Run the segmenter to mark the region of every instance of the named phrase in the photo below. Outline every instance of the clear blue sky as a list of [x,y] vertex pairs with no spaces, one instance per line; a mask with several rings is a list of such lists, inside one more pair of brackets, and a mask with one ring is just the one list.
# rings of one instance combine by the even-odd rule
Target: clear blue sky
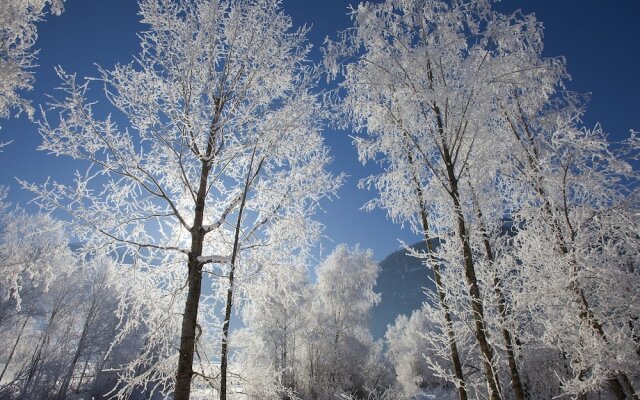
[[[502,12],[510,12],[518,8],[535,13],[545,26],[545,55],[550,56],[565,55],[572,78],[569,89],[584,93],[589,92],[593,95],[585,121],[588,127],[599,121],[614,138],[621,138],[632,128],[640,130],[640,103],[637,98],[640,88],[640,44],[636,25],[640,10],[640,1],[622,0],[607,5],[600,1],[584,0],[530,0],[526,1],[504,0],[496,6]],[[45,101],[44,93],[53,93],[58,82],[53,71],[54,65],[60,65],[69,72],[77,72],[79,76],[96,76],[95,62],[108,68],[117,63],[127,63],[138,51],[139,42],[135,34],[141,27],[137,13],[137,2],[133,0],[67,0],[65,13],[58,17],[50,17],[39,26],[39,37],[36,47],[40,49],[35,89],[25,95],[36,105]],[[344,171],[350,175],[340,194],[340,198],[324,204],[325,212],[317,217],[326,225],[326,234],[332,239],[323,241],[324,255],[338,243],[359,244],[373,250],[378,261],[399,247],[398,239],[414,243],[418,238],[387,220],[383,212],[366,213],[358,209],[375,194],[356,189],[357,180],[375,171],[373,166],[364,167],[359,164],[348,133],[326,130],[326,138],[334,156],[333,169],[337,172]],[[0,185],[11,186],[10,201],[24,205],[31,196],[15,184],[14,176],[35,182],[43,182],[49,175],[58,180],[69,179],[78,165],[71,160],[52,157],[35,150],[41,139],[35,127],[24,115],[17,119],[1,120],[0,142],[14,140],[0,156]],[[315,57],[319,56],[318,48],[326,35],[334,36],[336,31],[346,28],[350,23],[346,13],[349,0],[284,0],[284,8],[297,25],[307,23],[313,26],[310,41],[316,46]]]

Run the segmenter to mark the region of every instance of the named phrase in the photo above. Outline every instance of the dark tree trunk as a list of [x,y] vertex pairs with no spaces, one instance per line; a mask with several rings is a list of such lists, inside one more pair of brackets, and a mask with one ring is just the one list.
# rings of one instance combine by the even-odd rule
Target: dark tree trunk
[[468,285],[474,319],[475,331],[475,336],[480,348],[483,358],[482,362],[489,389],[489,398],[492,400],[500,400],[500,394],[499,383],[493,369],[493,350],[487,339],[486,332],[486,325],[484,317],[484,309],[475,271],[472,252],[467,236],[465,221],[460,204],[456,187],[452,194],[458,227],[458,234],[463,246],[464,268],[466,281]]
[[[87,357],[84,363],[83,368],[81,373],[80,378],[76,386],[75,392],[78,393],[79,393],[80,389],[81,386],[85,376],[89,361],[89,357]],[[97,373],[96,376],[97,378]]]
[[457,234],[463,248],[463,254],[465,278],[470,296],[475,328],[475,335],[483,358],[482,362],[488,386],[489,399],[494,400],[500,400],[501,396],[500,384],[498,378],[493,369],[493,350],[487,338],[483,303],[475,271],[473,256],[468,236],[465,219],[460,201],[459,186],[451,151],[445,141],[444,126],[439,107],[434,107],[438,129],[441,137],[441,151],[446,169],[447,178],[449,187],[448,191],[452,202],[454,216],[457,222]]
[[232,311],[234,284],[234,276],[237,265],[237,259],[240,251],[239,240],[241,232],[243,213],[245,206],[247,197],[251,184],[260,171],[263,159],[258,165],[254,174],[253,169],[253,163],[255,158],[256,148],[254,147],[250,161],[244,187],[235,230],[233,248],[230,262],[229,285],[227,292],[225,311],[225,317],[223,325],[223,332],[221,348],[220,385],[220,400],[226,400],[227,391],[228,347],[229,330]]
[[627,397],[624,392],[624,390],[617,378],[611,378],[607,381],[611,392],[616,400],[623,400],[627,399]]
[[190,396],[190,389],[193,372],[192,367],[194,355],[196,328],[202,277],[201,274],[201,265],[194,254],[190,254],[188,266],[188,291],[184,311],[182,323],[179,354],[178,366],[174,396],[175,400],[188,400]]
[[[504,325],[507,314],[506,303],[506,298],[501,288],[502,284],[500,279],[496,274],[493,281],[494,287],[494,291],[498,299],[498,308],[500,323],[502,326],[502,334],[505,344],[511,379],[511,384],[516,400],[524,400],[527,396],[521,381],[514,350],[513,342],[510,331]],[[486,258],[492,265],[495,261],[495,256],[492,248],[484,221],[484,217],[481,209],[474,192],[474,201],[482,235]]]
[[623,387],[624,387],[631,399],[635,400],[639,400],[639,398],[629,380],[626,374],[620,374],[620,380]]
[[[458,381],[458,394],[459,400],[467,400],[468,398],[465,386],[465,382],[455,336],[453,328],[449,306],[446,297],[446,293],[441,275],[440,266],[434,256],[435,252],[431,241],[427,210],[422,187],[415,173],[412,172],[413,179],[416,186],[416,192],[419,202],[421,221],[425,240],[429,255],[429,262],[433,271],[440,305],[444,313],[446,336],[447,334],[451,360],[455,376]],[[413,167],[413,158],[409,152],[409,162]]]
[[216,141],[220,130],[219,123],[224,105],[224,101],[220,98],[215,98],[215,113],[210,126],[206,151],[201,160],[201,170],[197,193],[195,197],[195,207],[193,224],[191,228],[191,246],[188,256],[188,289],[184,310],[181,331],[178,365],[176,376],[176,382],[174,390],[174,400],[188,400],[190,396],[190,391],[193,374],[193,361],[196,342],[196,333],[197,319],[202,281],[202,262],[198,259],[202,255],[204,239],[206,234],[203,224],[208,188],[208,179],[211,168],[211,162],[216,153],[223,145],[222,137],[218,139],[218,145]]
[[229,278],[230,286],[227,292],[227,295],[225,311],[225,318],[223,326],[223,332],[221,352],[221,363],[220,372],[221,376],[220,387],[220,400],[226,400],[227,388],[227,379],[228,357],[228,338],[231,314],[232,309],[233,291],[232,284],[233,286],[233,270],[232,270]]

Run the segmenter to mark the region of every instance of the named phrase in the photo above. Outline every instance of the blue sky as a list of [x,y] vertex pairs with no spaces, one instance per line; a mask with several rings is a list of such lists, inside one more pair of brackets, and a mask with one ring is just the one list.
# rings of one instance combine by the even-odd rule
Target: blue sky
[[[640,88],[640,45],[636,26],[640,8],[640,2],[629,0],[616,1],[614,6],[597,1],[542,0],[528,1],[504,0],[495,7],[505,13],[520,8],[527,12],[533,12],[545,25],[545,55],[550,56],[565,56],[572,79],[568,85],[569,89],[593,95],[584,121],[588,127],[600,121],[613,138],[622,138],[631,128],[640,130],[640,103],[637,98]],[[137,2],[133,0],[67,0],[65,13],[58,17],[50,17],[39,26],[39,37],[36,47],[40,49],[35,89],[24,95],[36,105],[45,102],[44,93],[52,94],[58,82],[52,67],[60,65],[69,72],[75,72],[80,76],[97,76],[95,64],[109,68],[118,63],[127,63],[138,51],[139,42],[135,33],[142,28],[137,13]],[[375,171],[373,166],[362,167],[359,163],[348,132],[326,130],[326,138],[334,156],[333,171],[343,171],[350,175],[336,200],[324,203],[324,212],[317,216],[326,226],[326,234],[330,239],[324,240],[322,252],[325,256],[338,243],[356,244],[373,249],[376,259],[380,260],[399,247],[398,239],[414,243],[418,238],[387,220],[383,212],[364,213],[359,207],[376,194],[357,189],[357,180]],[[35,126],[24,116],[1,121],[0,142],[14,140],[0,155],[0,185],[10,185],[10,201],[25,206],[31,194],[20,190],[13,177],[41,183],[49,176],[61,180],[68,179],[79,165],[71,160],[52,157],[35,150],[41,140]],[[349,0],[284,0],[284,7],[296,26],[306,23],[313,26],[309,39],[316,47],[313,56],[319,57],[317,49],[325,37],[349,26],[350,22],[346,14]]]

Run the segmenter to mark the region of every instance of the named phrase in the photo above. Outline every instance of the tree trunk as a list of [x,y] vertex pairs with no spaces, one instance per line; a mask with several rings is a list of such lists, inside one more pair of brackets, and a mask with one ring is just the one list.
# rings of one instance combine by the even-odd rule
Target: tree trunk
[[80,378],[76,386],[76,388],[75,392],[78,393],[79,393],[80,389],[81,386],[85,376],[86,370],[88,366],[89,361],[89,357],[87,357],[83,366],[82,372],[81,373]]
[[190,389],[193,372],[192,367],[194,355],[197,318],[201,288],[202,274],[201,270],[202,266],[197,258],[201,255],[202,247],[202,239],[199,240],[199,247],[197,242],[193,243],[193,247],[199,248],[200,252],[193,252],[189,255],[188,272],[188,289],[182,323],[179,353],[178,368],[176,376],[176,380],[174,396],[175,400],[188,400],[190,396]]
[[225,317],[223,325],[223,332],[221,349],[220,384],[220,400],[226,400],[227,390],[228,349],[228,339],[233,300],[234,276],[237,264],[237,259],[239,252],[239,239],[241,231],[243,214],[249,189],[252,181],[259,172],[263,162],[258,163],[255,174],[253,172],[253,164],[255,156],[256,148],[254,147],[250,161],[243,191],[243,195],[238,213],[237,223],[235,228],[233,249],[230,262],[229,285],[227,292],[227,296],[225,310]]
[[21,338],[21,336],[28,321],[29,317],[27,316],[24,321],[22,325],[18,335],[11,350],[7,360],[0,375],[0,383],[1,383],[5,373],[12,359],[18,344]]
[[227,379],[228,357],[228,338],[233,296],[233,268],[229,278],[229,284],[230,286],[227,292],[227,295],[225,311],[225,318],[223,326],[223,332],[221,352],[221,364],[220,371],[221,376],[220,387],[220,400],[226,400],[227,388]]
[[467,237],[465,221],[461,208],[456,189],[453,199],[458,226],[458,234],[463,246],[464,267],[466,283],[469,287],[469,291],[474,319],[475,331],[475,335],[483,357],[483,366],[488,385],[489,393],[490,400],[499,400],[500,396],[499,383],[493,369],[493,350],[488,341],[486,334],[486,326],[484,318],[484,309],[475,271],[472,252]]
[[624,392],[624,390],[621,384],[618,380],[618,379],[614,377],[615,378],[611,378],[607,381],[611,392],[616,400],[623,400],[627,399],[627,397]]
[[94,300],[91,305],[88,311],[87,315],[75,353],[71,363],[68,368],[67,373],[63,379],[63,382],[57,396],[60,400],[64,399],[65,397],[72,379],[74,370],[77,363],[84,349],[86,338],[87,333],[92,320],[95,314],[95,310],[96,304]]
[[499,400],[501,396],[500,384],[493,368],[493,350],[487,339],[483,303],[475,271],[473,256],[468,237],[465,219],[460,201],[458,182],[455,172],[451,153],[444,139],[444,126],[439,107],[434,107],[438,129],[442,138],[441,149],[446,170],[449,187],[449,193],[452,203],[454,216],[457,222],[457,234],[463,248],[464,270],[470,296],[475,328],[475,336],[480,348],[483,358],[483,366],[488,386],[489,399],[494,400]]
[[94,394],[97,390],[100,376],[102,373],[108,357],[111,353],[109,352],[101,357],[100,356],[100,361],[97,363],[96,368],[94,374],[94,379],[91,385],[91,390]]
[[[511,379],[511,385],[515,395],[516,400],[523,400],[527,397],[522,385],[515,355],[512,337],[510,331],[504,326],[507,313],[506,308],[506,298],[501,288],[502,283],[499,277],[495,274],[493,282],[494,286],[494,291],[498,299],[498,304],[499,318],[502,330],[502,334],[505,344]],[[473,194],[476,211],[480,226],[480,230],[482,235],[486,258],[492,265],[495,261],[495,256],[488,236],[487,229],[485,225],[482,211],[475,195],[472,187]]]
[[[204,240],[206,233],[203,227],[204,215],[208,190],[208,177],[211,170],[211,161],[216,153],[216,139],[220,130],[219,123],[224,106],[224,102],[220,97],[214,99],[215,111],[209,130],[206,152],[201,159],[201,170],[195,202],[194,218],[191,230],[191,246],[188,256],[188,288],[182,322],[179,355],[174,392],[174,400],[188,400],[190,396],[190,391],[193,374],[193,361],[196,342],[195,343],[198,310],[202,283],[202,264],[199,258],[202,254]],[[222,138],[219,139],[220,149],[222,146]]]
[[631,399],[635,400],[639,400],[639,398],[629,380],[626,374],[620,374],[620,378],[622,386],[625,388]]
[[[447,334],[451,360],[455,376],[457,380],[458,396],[459,400],[468,400],[463,372],[451,319],[450,309],[446,297],[446,292],[442,281],[439,262],[434,257],[435,252],[431,241],[427,210],[424,198],[422,187],[413,170],[412,172],[413,179],[416,186],[416,192],[419,202],[421,221],[425,240],[429,255],[429,262],[433,271],[440,305],[444,313],[446,336]],[[413,167],[413,158],[409,152],[409,162]]]
[[204,235],[202,225],[208,173],[209,169],[203,161],[203,168],[196,206],[195,222],[191,232],[192,238],[192,243],[188,261],[188,290],[184,310],[181,331],[178,365],[174,395],[175,400],[188,400],[190,396],[190,390],[193,373],[193,365],[197,319],[202,279],[202,264],[198,259],[202,254]]
[[31,386],[32,381],[38,372],[38,368],[41,360],[43,348],[48,344],[49,340],[49,335],[51,327],[56,316],[59,310],[55,306],[52,311],[46,328],[40,340],[37,345],[28,368],[27,378],[21,390],[21,392],[18,398],[22,399],[26,397]]

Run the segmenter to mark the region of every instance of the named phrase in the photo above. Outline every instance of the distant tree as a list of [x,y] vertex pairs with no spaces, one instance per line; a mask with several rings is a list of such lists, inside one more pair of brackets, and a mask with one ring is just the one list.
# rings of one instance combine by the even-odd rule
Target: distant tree
[[0,269],[2,273],[0,284],[1,296],[0,300],[5,307],[13,307],[20,309],[23,298],[22,292],[34,286],[42,286],[41,290],[46,291],[48,286],[60,265],[73,262],[68,244],[68,236],[64,229],[63,223],[43,214],[31,215],[22,210],[18,209],[0,215]]
[[415,310],[410,317],[403,315],[399,315],[393,325],[389,325],[385,337],[387,344],[386,356],[390,361],[394,368],[397,380],[402,387],[405,394],[410,395],[416,393],[421,389],[428,388],[432,383],[439,384],[439,380],[434,379],[429,383],[429,377],[432,376],[432,371],[430,370],[425,358],[425,349],[427,346],[421,332],[429,330],[425,320],[424,315],[421,310]]
[[[44,115],[39,124],[44,140],[41,149],[90,163],[88,171],[76,175],[75,185],[48,183],[42,186],[27,184],[45,208],[66,210],[74,219],[75,233],[86,241],[88,251],[107,251],[135,259],[135,265],[163,265],[141,271],[148,293],[171,294],[150,307],[166,307],[165,328],[156,330],[140,360],[152,361],[160,367],[146,376],[149,382],[168,382],[168,366],[176,361],[174,398],[189,399],[194,358],[202,334],[210,335],[212,319],[199,313],[204,273],[212,277],[225,306],[219,334],[221,341],[220,399],[226,399],[229,327],[239,266],[249,266],[251,257],[285,235],[300,235],[291,251],[304,247],[317,232],[317,225],[307,223],[319,200],[336,189],[340,181],[326,172],[329,157],[318,129],[321,112],[315,95],[311,92],[316,82],[316,71],[307,62],[306,29],[292,30],[291,19],[282,12],[280,4],[272,1],[191,1],[144,0],[140,3],[142,20],[149,28],[141,34],[142,50],[134,63],[115,67],[113,71],[100,70],[107,100],[127,119],[127,128],[119,128],[112,117],[98,118],[88,97],[89,81],[78,83],[74,75],[58,70],[66,97],[50,105],[61,118],[52,126]],[[169,328],[181,313],[179,345],[169,339],[176,328]],[[184,311],[175,310],[176,300],[184,301]],[[141,295],[130,293],[129,306]],[[164,350],[160,361],[157,356],[158,345]],[[152,310],[133,307],[143,314]],[[173,352],[174,345],[180,348],[177,358]]]
[[[79,322],[76,334],[77,340],[74,348],[70,353],[71,357],[62,374],[60,387],[57,393],[57,398],[62,400],[66,398],[71,387],[72,381],[81,358],[86,358],[78,386],[80,386],[89,361],[89,353],[96,347],[108,345],[115,335],[114,325],[118,323],[113,312],[117,307],[117,298],[113,290],[113,266],[111,260],[107,258],[100,258],[82,265],[82,269],[76,273],[82,280],[78,279],[79,293],[78,306],[75,310]],[[101,336],[106,334],[109,341],[105,343]]]
[[[55,233],[62,226],[51,218],[45,217],[50,224],[47,230],[25,232],[25,236],[33,236],[23,243],[13,244],[14,250],[23,244],[23,257],[27,257],[38,237],[45,243],[50,239],[55,240],[60,249],[51,253],[51,258],[34,263],[43,265],[43,273],[30,275],[25,272],[20,280],[20,298],[19,309],[14,297],[2,302],[2,318],[0,322],[0,340],[10,345],[0,353],[3,365],[0,375],[0,396],[7,399],[20,398],[38,399],[67,398],[72,390],[77,392],[81,390],[101,397],[113,389],[117,381],[105,377],[110,374],[103,371],[106,359],[118,354],[120,359],[109,367],[120,368],[134,357],[139,350],[130,351],[123,357],[119,354],[123,345],[139,341],[143,328],[121,340],[116,340],[119,322],[116,314],[119,308],[118,291],[127,289],[128,284],[118,284],[112,259],[103,258],[85,259],[72,254],[61,232]],[[20,215],[42,222],[39,215]],[[29,224],[20,224],[25,228],[34,228]],[[151,324],[148,319],[142,325]]]
[[306,383],[306,396],[316,399],[327,399],[342,393],[363,397],[366,393],[367,388],[372,391],[377,389],[370,384],[380,378],[379,371],[375,368],[381,364],[381,347],[373,341],[368,326],[370,313],[380,299],[380,295],[373,291],[380,267],[373,259],[371,250],[363,250],[358,247],[352,248],[339,244],[317,269],[317,283],[309,293],[308,308],[304,349],[304,358],[307,370],[305,379]]
[[302,369],[302,345],[305,340],[307,307],[309,286],[307,274],[304,264],[293,259],[291,265],[265,265],[260,269],[257,278],[246,284],[249,294],[242,312],[246,328],[236,334],[235,341],[241,341],[239,366],[243,380],[243,390],[265,399],[270,395],[266,389],[271,390],[273,397],[281,398],[287,395],[292,396],[300,390],[299,383],[304,373]]
[[2,352],[3,361],[0,382],[5,378],[11,379],[4,383],[3,391],[7,389],[6,386],[15,381],[16,362],[20,358],[22,347],[29,341],[25,338],[30,337],[34,320],[39,317],[44,317],[50,284],[60,275],[64,275],[68,267],[73,265],[75,261],[68,246],[68,236],[63,228],[63,224],[48,216],[39,214],[31,215],[20,209],[10,209],[6,203],[0,206],[0,275],[2,279],[0,283],[0,336],[7,345],[6,352]]

